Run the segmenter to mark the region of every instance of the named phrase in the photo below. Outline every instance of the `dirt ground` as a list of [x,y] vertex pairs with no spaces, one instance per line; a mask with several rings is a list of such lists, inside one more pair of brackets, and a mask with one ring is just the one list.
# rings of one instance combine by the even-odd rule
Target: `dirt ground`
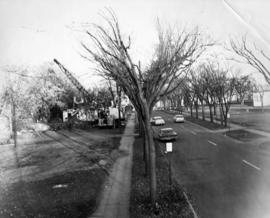
[[36,136],[30,133],[19,136],[17,149],[10,145],[0,145],[0,218],[13,217],[19,218],[22,217],[70,217],[74,218],[79,217],[86,217],[95,210],[100,192],[109,169],[118,154],[117,149],[121,141],[122,130],[114,129],[92,129],[87,131],[75,129],[71,131],[63,130],[57,132],[48,131]]

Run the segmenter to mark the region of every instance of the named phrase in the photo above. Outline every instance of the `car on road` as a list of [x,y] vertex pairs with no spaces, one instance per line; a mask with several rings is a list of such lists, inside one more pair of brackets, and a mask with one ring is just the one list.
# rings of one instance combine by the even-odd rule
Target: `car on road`
[[175,123],[183,123],[184,121],[185,120],[183,115],[181,114],[177,114],[179,115],[175,115],[173,119]]
[[172,141],[176,140],[178,134],[171,128],[163,128],[159,130],[158,137],[160,141]]
[[154,116],[156,117],[152,117],[150,120],[150,123],[153,125],[165,125],[165,120],[160,116]]

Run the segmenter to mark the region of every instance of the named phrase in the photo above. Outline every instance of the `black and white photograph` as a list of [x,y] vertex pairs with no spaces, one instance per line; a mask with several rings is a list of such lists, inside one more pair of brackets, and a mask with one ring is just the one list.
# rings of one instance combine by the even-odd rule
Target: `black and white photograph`
[[270,218],[270,12],[270,1],[265,0],[47,0],[0,0],[0,218]]

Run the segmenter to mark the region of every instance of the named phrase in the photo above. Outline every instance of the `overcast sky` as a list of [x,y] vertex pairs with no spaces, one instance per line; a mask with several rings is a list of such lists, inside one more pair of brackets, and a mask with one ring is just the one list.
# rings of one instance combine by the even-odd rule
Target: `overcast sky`
[[147,63],[153,51],[153,46],[157,39],[156,22],[158,17],[163,26],[170,24],[173,26],[193,26],[198,25],[203,32],[209,35],[214,39],[222,42],[230,37],[238,37],[244,34],[248,33],[254,41],[265,49],[269,49],[270,37],[269,11],[270,7],[270,1],[266,0],[169,0],[138,0],[134,1],[126,0],[9,0],[0,0],[0,68],[4,66],[11,65],[29,67],[41,65],[56,58],[61,62],[77,76],[83,85],[87,86],[93,85],[92,72],[91,65],[85,62],[80,56],[81,48],[79,42],[84,39],[81,32],[77,31],[82,24],[97,23],[101,23],[101,18],[100,13],[105,10],[105,7],[109,7],[114,10],[118,18],[122,32],[127,35],[131,35],[133,54],[144,63]]

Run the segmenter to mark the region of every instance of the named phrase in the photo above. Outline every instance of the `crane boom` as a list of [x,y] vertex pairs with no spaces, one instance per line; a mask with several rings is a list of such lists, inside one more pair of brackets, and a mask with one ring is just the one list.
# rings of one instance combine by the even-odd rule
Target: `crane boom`
[[68,78],[71,82],[79,91],[79,92],[83,94],[84,98],[85,98],[89,97],[89,93],[81,84],[73,75],[70,71],[65,68],[57,59],[54,59],[54,62],[58,65],[61,70]]

